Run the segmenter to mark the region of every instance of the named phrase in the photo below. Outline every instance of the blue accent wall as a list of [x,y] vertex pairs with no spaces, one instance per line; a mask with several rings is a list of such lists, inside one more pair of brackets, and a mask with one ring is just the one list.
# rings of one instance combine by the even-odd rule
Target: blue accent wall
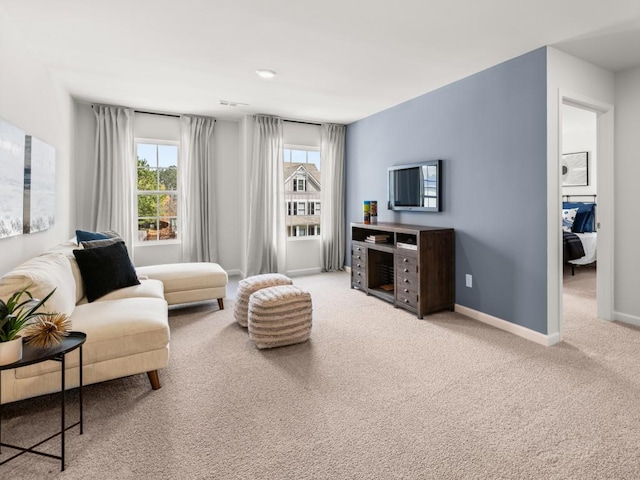
[[[350,222],[362,222],[362,200],[378,200],[379,221],[450,227],[456,230],[456,303],[542,333],[547,334],[546,200],[547,176],[547,135],[546,48],[541,48],[351,124],[347,126],[346,149],[346,211],[348,238],[347,252],[350,252]],[[387,166],[434,159],[443,159],[443,211],[438,213],[414,212],[395,212],[387,210]],[[465,287],[465,274],[473,274],[473,288]]]

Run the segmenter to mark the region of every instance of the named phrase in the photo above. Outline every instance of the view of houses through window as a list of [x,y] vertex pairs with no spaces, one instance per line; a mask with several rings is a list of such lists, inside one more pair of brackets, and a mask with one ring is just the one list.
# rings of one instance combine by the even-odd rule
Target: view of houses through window
[[320,198],[321,188],[320,165],[320,151],[305,147],[295,147],[285,146],[284,153],[285,207],[287,235],[289,237],[320,236],[320,221],[321,203]]
[[136,142],[137,170],[137,205],[138,241],[142,242],[151,241],[171,240],[177,238],[177,199],[178,195],[177,186],[178,144],[166,142],[149,143],[143,142]]

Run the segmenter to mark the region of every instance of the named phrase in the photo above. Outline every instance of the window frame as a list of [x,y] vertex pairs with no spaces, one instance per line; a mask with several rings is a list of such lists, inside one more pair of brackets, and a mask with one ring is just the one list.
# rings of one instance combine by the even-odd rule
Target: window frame
[[[165,245],[173,245],[180,244],[181,240],[179,236],[180,222],[180,173],[179,169],[180,157],[180,141],[148,138],[136,137],[134,141],[135,181],[134,224],[134,231],[136,234],[134,237],[134,246],[139,247]],[[149,144],[159,146],[177,146],[177,175],[176,190],[138,190],[138,174],[137,153],[139,144]],[[176,239],[160,240],[161,239],[142,241],[138,239],[138,222],[139,218],[138,201],[140,195],[160,195],[163,194],[176,195]],[[154,217],[159,221],[159,216]]]
[[[297,242],[298,241],[320,241],[321,237],[320,234],[314,235],[309,235],[308,233],[312,226],[316,229],[315,224],[305,224],[306,234],[301,236],[297,235],[293,236],[288,236],[288,229],[296,230],[296,233],[299,232],[299,225],[290,225],[286,224],[285,233],[287,241]],[[304,209],[307,213],[310,209],[310,203],[321,203],[321,199],[307,199],[285,198],[285,203],[293,205],[291,210],[292,216],[299,216],[297,205],[300,201],[305,203]],[[303,145],[285,143],[282,150],[299,150],[309,152],[316,152],[320,153],[321,150],[319,146]],[[297,193],[299,192],[308,193],[308,183],[306,178],[302,179],[294,176],[292,181],[296,186],[291,188],[293,192]],[[301,179],[304,183],[304,191],[297,190],[297,181]],[[285,204],[285,217],[290,208]],[[290,163],[284,161],[284,151],[283,153],[283,168],[285,163]],[[321,224],[318,224],[317,229],[320,229]],[[306,213],[305,216],[309,216],[312,214]],[[322,185],[320,185],[320,192],[322,189]],[[322,167],[322,160],[320,160],[321,164]]]

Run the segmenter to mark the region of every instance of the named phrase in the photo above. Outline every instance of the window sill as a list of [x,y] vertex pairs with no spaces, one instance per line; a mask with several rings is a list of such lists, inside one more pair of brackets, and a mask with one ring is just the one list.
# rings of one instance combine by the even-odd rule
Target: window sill
[[139,242],[135,243],[134,247],[136,248],[141,247],[160,246],[169,245],[180,245],[182,241],[175,239],[177,240],[161,240],[153,241]]
[[288,237],[287,240],[289,242],[312,241],[320,241],[320,235],[316,235],[318,236],[306,236],[292,237]]

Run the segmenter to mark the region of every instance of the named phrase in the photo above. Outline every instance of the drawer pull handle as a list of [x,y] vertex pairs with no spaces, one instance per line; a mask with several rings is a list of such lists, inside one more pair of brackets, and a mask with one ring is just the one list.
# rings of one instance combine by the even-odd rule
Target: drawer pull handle
[[408,293],[409,290],[405,288],[404,291],[406,293]]
[[359,261],[361,258],[358,254],[356,257]]
[[406,283],[410,282],[409,281],[407,278],[405,278],[402,280]]
[[409,303],[409,299],[404,299],[404,301],[405,303]]
[[408,262],[408,259],[406,258],[404,258],[403,261],[403,262],[407,263],[405,262]]
[[404,270],[403,268],[403,270],[406,274],[409,270],[405,268]]
[[360,276],[361,276],[361,272],[357,272],[357,275]]

